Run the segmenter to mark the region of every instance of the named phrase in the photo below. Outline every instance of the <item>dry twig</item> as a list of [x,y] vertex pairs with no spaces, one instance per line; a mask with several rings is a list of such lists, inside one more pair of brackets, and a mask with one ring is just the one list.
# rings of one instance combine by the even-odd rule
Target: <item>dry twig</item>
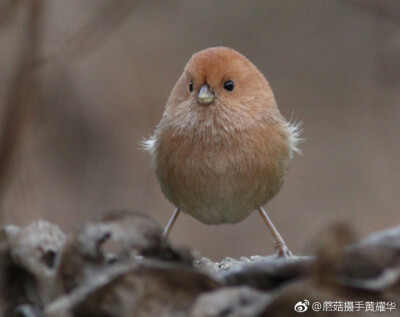
[[10,88],[6,97],[4,108],[4,120],[0,131],[0,198],[3,194],[9,180],[10,170],[12,159],[15,154],[20,137],[26,125],[27,114],[29,114],[37,101],[38,95],[38,84],[34,74],[35,65],[40,47],[40,23],[42,12],[43,0],[33,0],[28,3],[28,15],[25,28],[25,35],[22,39],[22,50]]

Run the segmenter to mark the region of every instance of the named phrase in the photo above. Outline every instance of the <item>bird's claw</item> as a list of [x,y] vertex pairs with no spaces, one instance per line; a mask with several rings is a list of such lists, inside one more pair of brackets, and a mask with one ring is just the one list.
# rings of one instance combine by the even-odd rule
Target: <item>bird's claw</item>
[[276,252],[275,253],[278,259],[279,258],[289,258],[293,257],[293,255],[289,248],[285,245],[287,244],[276,244],[275,249]]

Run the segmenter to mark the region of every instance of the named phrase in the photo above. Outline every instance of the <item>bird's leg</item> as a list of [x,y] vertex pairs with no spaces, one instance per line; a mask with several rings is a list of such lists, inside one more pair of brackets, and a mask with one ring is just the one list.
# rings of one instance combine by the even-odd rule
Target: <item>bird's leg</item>
[[163,235],[164,239],[167,240],[170,232],[172,228],[175,223],[178,216],[180,212],[181,211],[177,208],[174,212],[167,225],[164,230]]
[[268,215],[265,210],[261,207],[259,207],[258,210],[261,216],[265,222],[272,235],[274,239],[274,243],[277,256],[280,257],[290,257],[292,256],[292,252],[290,251],[282,237],[270,219]]

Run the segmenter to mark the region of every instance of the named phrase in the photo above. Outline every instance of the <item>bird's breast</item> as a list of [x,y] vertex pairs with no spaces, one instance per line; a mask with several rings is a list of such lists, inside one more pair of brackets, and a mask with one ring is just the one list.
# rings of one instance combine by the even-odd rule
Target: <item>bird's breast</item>
[[269,134],[261,129],[235,130],[205,128],[201,131],[176,131],[172,129],[164,131],[159,137],[156,153],[157,174],[161,187],[167,198],[179,208],[203,222],[213,224],[239,221],[246,217],[252,210],[266,203],[281,188],[286,164],[286,160],[273,139],[267,140]]

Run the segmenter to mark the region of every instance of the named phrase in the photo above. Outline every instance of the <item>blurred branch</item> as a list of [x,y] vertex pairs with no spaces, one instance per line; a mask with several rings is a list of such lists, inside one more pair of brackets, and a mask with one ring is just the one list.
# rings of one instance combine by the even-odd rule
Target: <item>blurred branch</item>
[[57,59],[57,60],[61,59],[65,62],[69,62],[82,56],[97,48],[102,43],[119,27],[132,12],[135,5],[139,4],[139,1],[129,0],[114,0],[93,17],[93,19],[85,26],[81,28],[61,45],[61,48],[56,51],[55,53],[45,57],[38,61],[40,63],[46,63]]
[[6,185],[9,179],[11,163],[14,156],[21,136],[26,125],[27,114],[31,112],[37,100],[38,95],[37,82],[35,81],[33,72],[35,67],[34,62],[37,58],[39,49],[40,23],[42,12],[43,0],[32,0],[27,3],[28,11],[28,15],[25,28],[25,36],[22,37],[22,46],[21,55],[17,64],[13,80],[7,94],[4,107],[4,120],[1,127],[0,134],[0,198],[3,196]]
[[[27,23],[22,38],[22,45],[21,54],[17,62],[13,78],[5,100],[3,121],[0,127],[0,204],[9,181],[10,171],[20,138],[27,124],[27,120],[38,101],[40,91],[36,71],[39,66],[52,61],[61,62],[59,66],[65,65],[65,63],[71,62],[94,50],[108,38],[127,18],[139,1],[129,0],[113,0],[103,8],[83,27],[66,40],[56,52],[48,56],[42,57],[40,50],[41,20],[45,0],[31,0],[24,2],[17,0],[0,3],[0,27],[5,24],[16,10],[18,4],[24,4],[28,11]],[[2,215],[0,211],[0,224]]]
[[18,6],[22,2],[19,0],[3,0],[0,4],[0,27],[3,27],[9,20],[9,19],[13,17],[16,10]]
[[386,1],[378,0],[338,0],[341,2],[363,10],[381,18],[400,24],[400,0],[384,0]]

